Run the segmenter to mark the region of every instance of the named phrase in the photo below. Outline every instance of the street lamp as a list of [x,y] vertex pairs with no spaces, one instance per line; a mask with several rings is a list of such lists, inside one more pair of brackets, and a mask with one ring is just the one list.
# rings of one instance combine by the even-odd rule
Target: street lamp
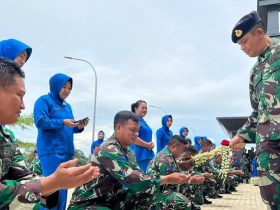
[[97,90],[97,75],[95,69],[92,64],[88,61],[83,59],[77,58],[66,56],[64,56],[64,58],[69,59],[81,61],[86,62],[88,64],[89,64],[93,71],[95,76],[95,88],[94,101],[94,105],[93,120],[92,138],[92,141],[94,141],[95,129],[95,122],[96,110],[96,106]]
[[166,114],[167,114],[166,110],[161,107],[152,105],[149,105],[149,107],[156,108],[161,110]]

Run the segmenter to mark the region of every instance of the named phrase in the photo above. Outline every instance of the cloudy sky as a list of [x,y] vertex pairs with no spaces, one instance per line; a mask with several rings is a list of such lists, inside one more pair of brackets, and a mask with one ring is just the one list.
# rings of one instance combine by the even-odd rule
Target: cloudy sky
[[[231,42],[231,30],[240,17],[257,8],[257,0],[216,0],[208,1],[186,0],[175,0],[171,1],[163,0],[91,0],[75,1],[71,0],[49,1],[28,0],[24,1],[8,0],[1,0],[0,13],[0,22],[1,28],[0,39],[16,38],[30,45],[33,49],[32,56],[24,67],[26,74],[26,86],[27,92],[25,98],[26,107],[25,114],[32,113],[35,100],[40,96],[47,93],[49,89],[48,80],[55,73],[65,73],[74,78],[73,90],[67,101],[72,105],[75,117],[79,119],[87,116],[91,119],[90,123],[83,133],[75,136],[75,143],[76,147],[88,153],[91,142],[94,90],[95,81],[93,72],[87,64],[82,62],[64,59],[64,55],[86,59],[94,65],[98,76],[96,131],[104,130],[108,138],[112,133],[113,118],[116,112],[129,109],[132,102],[142,99],[146,100],[149,105],[156,106],[161,108],[149,107],[148,114],[145,119],[155,132],[161,125],[161,119],[165,112],[173,115],[174,122],[171,128],[176,135],[182,126],[187,126],[190,130],[189,138],[198,135],[207,136],[217,142],[224,138],[228,138],[215,119],[220,116],[246,116],[251,113],[248,92],[249,72],[255,60],[246,56],[239,47]],[[17,137],[27,141],[36,141],[37,131],[34,127],[28,131],[15,130]]]

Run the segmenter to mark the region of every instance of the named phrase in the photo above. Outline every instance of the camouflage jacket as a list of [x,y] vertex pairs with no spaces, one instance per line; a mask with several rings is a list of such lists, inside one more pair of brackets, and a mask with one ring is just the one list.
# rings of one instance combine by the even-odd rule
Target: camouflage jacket
[[244,173],[248,173],[250,168],[250,163],[247,157],[245,158],[242,157],[240,160],[241,165],[241,169]]
[[0,209],[39,209],[39,204],[41,187],[39,178],[33,177],[32,173],[27,169],[24,159],[17,146],[15,138],[11,131],[0,126],[0,180],[1,178],[0,187]]
[[30,170],[36,175],[40,175],[38,176],[42,175],[42,171],[40,161],[38,158],[37,158],[33,159],[33,160],[30,166]]
[[91,162],[93,166],[98,166],[100,169],[100,175],[95,179],[81,186],[74,191],[70,204],[72,208],[88,203],[88,206],[92,205],[95,203],[108,203],[113,204],[116,202],[120,202],[124,196],[128,191],[132,196],[140,192],[144,192],[151,195],[159,192],[160,184],[160,177],[155,175],[145,175],[136,164],[135,154],[129,149],[125,149],[115,137],[111,137],[103,143],[97,156],[92,156]]
[[249,85],[250,93],[250,99],[253,110],[247,121],[242,128],[238,131],[238,135],[242,136],[245,140],[249,142],[255,143],[263,142],[267,140],[280,140],[280,71],[280,43],[278,39],[273,39],[273,41],[268,49],[259,56],[258,60],[251,71],[250,76],[250,81]]
[[177,163],[170,150],[169,150],[166,145],[150,162],[150,163],[147,169],[147,174],[151,174],[166,175],[176,172],[180,172],[180,169]]
[[[159,153],[157,153],[155,157],[151,160],[147,169],[147,174],[164,175],[168,175],[175,172],[179,172],[181,171],[177,163],[170,150],[169,150],[166,145]],[[165,185],[161,186],[161,190],[163,191],[165,190],[169,190],[176,191],[178,186],[179,185],[169,184],[167,185]]]

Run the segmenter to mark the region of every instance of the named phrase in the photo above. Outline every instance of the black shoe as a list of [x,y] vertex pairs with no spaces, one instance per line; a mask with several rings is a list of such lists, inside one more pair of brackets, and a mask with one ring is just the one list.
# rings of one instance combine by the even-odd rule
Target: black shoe
[[204,199],[204,204],[212,204],[212,201],[210,201],[205,198]]
[[211,194],[207,196],[212,199],[216,199],[217,197],[217,195],[215,194]]
[[223,194],[225,194],[225,190],[223,189],[221,190],[219,190],[218,193]]
[[191,209],[192,210],[201,210],[201,207],[200,206],[193,203],[192,202]]
[[218,194],[215,196],[218,198],[222,198],[224,197]]
[[233,194],[228,190],[227,191],[226,189],[225,194]]

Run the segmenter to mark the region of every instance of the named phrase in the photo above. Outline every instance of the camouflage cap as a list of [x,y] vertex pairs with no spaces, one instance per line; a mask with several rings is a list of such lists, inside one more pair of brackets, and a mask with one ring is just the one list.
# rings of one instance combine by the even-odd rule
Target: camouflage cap
[[255,11],[253,11],[243,17],[237,22],[232,31],[232,41],[235,43],[239,42],[237,41],[239,40],[254,28],[254,26],[255,26],[262,21],[257,12]]

